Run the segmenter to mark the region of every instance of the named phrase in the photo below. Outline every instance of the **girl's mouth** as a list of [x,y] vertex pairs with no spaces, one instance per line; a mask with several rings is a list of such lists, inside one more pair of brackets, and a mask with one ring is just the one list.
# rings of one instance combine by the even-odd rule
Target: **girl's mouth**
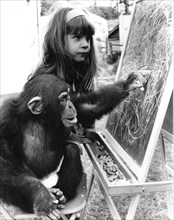
[[82,57],[86,57],[88,53],[80,53],[78,54]]
[[89,53],[87,52],[82,52],[77,54],[84,56],[85,56]]

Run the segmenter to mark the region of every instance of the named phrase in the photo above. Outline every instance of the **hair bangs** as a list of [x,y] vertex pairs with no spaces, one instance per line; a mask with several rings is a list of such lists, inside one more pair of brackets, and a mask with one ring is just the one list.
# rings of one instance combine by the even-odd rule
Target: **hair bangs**
[[67,34],[77,35],[84,36],[91,36],[95,34],[95,29],[93,25],[92,24],[89,19],[84,16],[80,16],[76,17],[71,20],[67,23]]

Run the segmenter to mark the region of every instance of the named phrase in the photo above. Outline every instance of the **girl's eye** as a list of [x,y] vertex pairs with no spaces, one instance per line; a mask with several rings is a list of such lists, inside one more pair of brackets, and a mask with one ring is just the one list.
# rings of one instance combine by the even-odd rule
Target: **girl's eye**
[[89,42],[91,38],[90,36],[86,36],[86,41]]
[[81,36],[80,35],[76,35],[73,37],[79,40],[81,39]]

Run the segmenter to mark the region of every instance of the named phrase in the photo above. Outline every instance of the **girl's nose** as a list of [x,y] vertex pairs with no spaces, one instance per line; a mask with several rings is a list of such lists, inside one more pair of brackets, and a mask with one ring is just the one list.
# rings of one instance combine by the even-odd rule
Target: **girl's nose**
[[84,48],[88,48],[90,44],[90,41],[85,37],[83,37],[81,44],[82,47]]

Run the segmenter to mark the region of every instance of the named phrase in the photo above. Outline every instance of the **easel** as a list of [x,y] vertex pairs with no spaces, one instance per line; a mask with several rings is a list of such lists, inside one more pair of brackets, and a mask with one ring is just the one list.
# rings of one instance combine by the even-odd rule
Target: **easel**
[[[173,220],[173,210],[171,204],[171,198],[169,192],[174,190],[173,184],[174,184],[173,180],[168,178],[173,176],[173,170],[166,164],[165,149],[164,142],[162,148],[162,153],[164,164],[164,172],[166,173],[164,181],[146,182],[147,175],[149,170],[157,142],[161,131],[162,138],[162,142],[164,139],[169,137],[164,129],[161,130],[173,88],[173,63],[172,63],[168,74],[165,86],[158,109],[151,133],[143,160],[143,161],[140,167],[132,158],[123,148],[113,137],[107,129],[103,129],[101,132],[97,132],[98,136],[97,141],[104,145],[110,155],[114,158],[116,163],[119,167],[122,172],[125,176],[131,182],[127,183],[119,184],[114,185],[110,183],[108,179],[100,165],[97,159],[98,154],[100,153],[97,142],[94,142],[90,145],[85,145],[85,148],[93,164],[93,170],[91,178],[87,195],[87,199],[89,197],[94,179],[95,178],[98,184],[103,195],[107,205],[112,215],[114,220],[121,220],[120,215],[112,199],[112,196],[116,196],[129,194],[133,194],[127,213],[126,220],[133,220],[142,194],[150,192],[167,192],[168,198],[167,197],[168,202],[169,218]],[[118,69],[117,76],[119,75],[123,62],[124,56],[126,52],[127,41],[123,50]],[[137,0],[134,4],[134,11],[137,2],[142,2]],[[173,141],[173,137],[170,136],[170,141],[174,142]]]
[[[174,178],[174,170],[168,165],[166,157],[166,150],[165,141],[166,139],[169,143],[174,144],[174,140],[173,123],[173,93],[172,93],[165,118],[161,132],[161,150],[163,158],[163,168],[165,180],[168,181],[170,177]],[[172,204],[172,198],[170,193],[168,191],[167,193],[167,197],[168,215],[171,220],[174,216],[174,208]]]
[[[134,195],[131,201],[126,218],[126,220],[133,220],[135,215],[140,198],[143,193],[163,191],[167,193],[168,217],[173,220],[174,215],[173,213],[172,200],[170,192],[174,190],[173,186],[174,182],[168,178],[173,177],[174,171],[168,166],[166,162],[165,149],[164,139],[166,139],[172,143],[173,143],[173,135],[168,133],[163,128],[161,131],[161,138],[162,142],[161,151],[163,159],[163,169],[165,173],[165,177],[164,181],[152,182],[145,182],[146,178],[151,162],[155,149],[156,143],[158,138],[155,140],[154,138],[152,145],[147,150],[144,162],[143,168],[137,168],[134,163],[128,155],[123,155],[121,158],[122,150],[117,146],[119,151],[115,150],[117,144],[106,130],[98,134],[100,139],[106,144],[107,148],[112,154],[115,158],[118,165],[118,162],[123,173],[131,179],[132,183],[123,185],[112,186],[108,181],[105,176],[104,176],[99,164],[96,159],[96,144],[88,145],[87,144],[85,148],[92,162],[94,167],[92,173],[89,185],[87,194],[87,198],[89,198],[93,182],[95,177],[98,184],[103,195],[107,205],[114,219],[121,220],[121,218],[113,201],[111,196],[115,196],[127,194],[132,194]],[[131,170],[132,172],[127,168],[120,158],[125,161],[129,160],[130,164],[127,166],[129,167],[133,166],[135,168]],[[137,173],[137,180],[132,173]],[[158,123],[153,126],[159,129]],[[156,132],[160,133],[160,129],[156,130]]]
[[[170,143],[174,143],[174,136],[172,131],[169,132],[169,129],[165,130],[162,127],[160,136],[161,138],[161,150],[163,162],[164,180],[166,181],[162,182],[143,183],[139,184],[135,179],[135,183],[128,186],[129,187],[123,186],[124,185],[117,187],[114,192],[114,190],[110,192],[108,191],[109,189],[103,185],[103,181],[102,179],[103,177],[100,178],[101,172],[98,173],[98,166],[96,162],[95,156],[92,151],[90,146],[86,146],[86,149],[94,165],[94,169],[93,169],[89,185],[88,191],[87,198],[89,198],[94,178],[96,178],[98,184],[107,204],[110,211],[114,219],[121,219],[117,210],[112,200],[111,195],[120,195],[132,193],[136,195],[132,198],[131,203],[129,207],[129,211],[127,214],[127,220],[129,219],[133,219],[141,196],[143,193],[147,192],[166,191],[167,195],[167,199],[168,213],[169,219],[173,220],[174,215],[173,210],[171,193],[169,191],[173,190],[172,184],[174,184],[169,179],[174,176],[174,170],[168,165],[166,160],[165,145],[165,139],[167,139]],[[168,115],[168,110],[171,109],[171,101],[173,97],[173,95],[172,94],[170,101],[163,125],[164,128],[166,118],[169,116],[171,120],[173,115]]]

